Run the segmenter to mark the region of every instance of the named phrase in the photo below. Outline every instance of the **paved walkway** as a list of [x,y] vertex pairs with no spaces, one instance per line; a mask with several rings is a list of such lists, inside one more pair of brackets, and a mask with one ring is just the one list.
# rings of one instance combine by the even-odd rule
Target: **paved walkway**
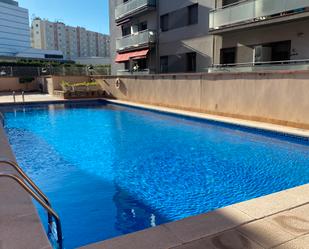
[[[26,93],[25,96],[25,102],[31,102],[46,101],[61,100],[61,98],[46,94],[34,93]],[[0,96],[0,103],[13,103],[14,101],[12,94],[13,93],[1,93]],[[16,102],[22,102],[22,97],[20,92],[16,93]]]

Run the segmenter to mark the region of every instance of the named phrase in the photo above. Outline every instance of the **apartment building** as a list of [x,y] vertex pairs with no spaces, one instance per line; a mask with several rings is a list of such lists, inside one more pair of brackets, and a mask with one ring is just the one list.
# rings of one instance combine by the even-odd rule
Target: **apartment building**
[[272,1],[262,0],[239,1],[233,0],[217,0],[216,5],[217,8],[210,13],[210,22],[209,33],[215,37],[214,41],[214,45],[216,52],[214,56],[214,64],[240,64],[244,65],[248,63],[252,65],[267,64],[290,63],[309,59],[309,51],[308,47],[309,41],[309,34],[308,30],[309,24],[309,0],[270,0]]
[[138,74],[188,72],[201,72],[206,70],[212,64],[213,48],[213,37],[208,35],[208,29],[209,11],[215,7],[215,1],[211,0],[179,0],[175,1],[155,0],[110,0],[110,19],[111,41],[112,74]]
[[307,30],[309,23],[309,0],[181,0],[173,0],[169,1],[159,0],[110,0],[111,49],[112,53],[112,74],[195,72],[210,71],[213,66],[243,66],[256,67],[260,65],[267,65],[301,63],[309,63],[309,50],[307,45],[309,41],[309,34]]
[[64,55],[65,59],[73,60],[80,57],[110,57],[110,40],[108,35],[101,34],[96,32],[89,31],[84,28],[80,27],[74,27],[68,26],[61,22],[51,22],[47,20],[43,20],[39,18],[35,18],[32,22],[31,31],[32,43],[32,47],[42,49],[53,49],[62,51]]
[[11,57],[15,57],[38,58],[42,59],[53,58],[62,59],[63,57],[62,53],[58,51],[50,50],[46,50],[32,49],[30,45],[29,13],[27,9],[20,7],[17,1],[9,0],[0,0],[0,56]]

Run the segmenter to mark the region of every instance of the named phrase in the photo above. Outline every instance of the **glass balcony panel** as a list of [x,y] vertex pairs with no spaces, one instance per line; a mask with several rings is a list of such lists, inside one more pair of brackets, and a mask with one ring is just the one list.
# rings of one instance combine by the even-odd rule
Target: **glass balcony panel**
[[231,26],[238,23],[252,21],[264,18],[265,17],[269,17],[283,13],[289,12],[295,10],[301,12],[304,8],[309,7],[309,0],[250,0],[242,2],[224,8],[215,10],[210,12],[210,29],[218,29],[223,26]]
[[127,2],[117,6],[115,10],[115,18],[116,20],[122,18],[135,12],[143,8],[148,6],[153,7],[156,5],[156,0],[130,0]]
[[155,43],[156,41],[155,33],[154,31],[146,30],[131,35],[120,38],[116,40],[116,48],[119,52],[119,50],[125,50],[123,49],[138,47],[147,44]]

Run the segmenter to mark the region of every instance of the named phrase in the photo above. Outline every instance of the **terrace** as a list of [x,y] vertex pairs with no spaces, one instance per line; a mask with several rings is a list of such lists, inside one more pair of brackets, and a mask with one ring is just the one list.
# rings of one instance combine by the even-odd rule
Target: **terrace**
[[[226,124],[244,128],[299,138],[305,141],[309,139],[309,122],[306,115],[308,98],[304,95],[308,90],[308,74],[307,70],[293,72],[287,71],[255,73],[228,73],[169,75],[124,76],[76,75],[40,75],[35,78],[44,78],[48,84],[49,93],[47,95],[30,93],[26,95],[26,102],[22,101],[21,95],[16,96],[16,108],[22,104],[24,109],[38,102],[46,101],[61,104],[79,102],[80,100],[66,100],[54,94],[61,90],[61,82],[71,82],[68,86],[94,80],[103,92],[109,93],[108,103],[165,113]],[[203,214],[168,223],[138,232],[82,247],[86,249],[98,248],[122,248],[147,249],[151,248],[188,249],[204,248],[221,249],[229,246],[236,249],[261,248],[291,249],[293,248],[306,249],[309,242],[309,222],[307,215],[309,208],[309,185],[305,185],[228,206]],[[0,200],[6,200],[0,209],[1,217],[6,217],[4,221],[0,223],[1,244],[8,248],[51,248],[50,244],[34,207],[29,196],[19,188],[17,184],[9,180],[0,180]],[[15,161],[15,158],[1,126],[0,129],[0,156]],[[7,96],[1,95],[0,100],[6,106],[12,105],[13,99],[11,95]],[[0,163],[4,173],[15,173],[13,169]],[[15,77],[1,77],[2,82]],[[270,103],[268,93],[275,93]],[[120,85],[115,84],[119,76]],[[294,95],[286,94],[292,90]]]

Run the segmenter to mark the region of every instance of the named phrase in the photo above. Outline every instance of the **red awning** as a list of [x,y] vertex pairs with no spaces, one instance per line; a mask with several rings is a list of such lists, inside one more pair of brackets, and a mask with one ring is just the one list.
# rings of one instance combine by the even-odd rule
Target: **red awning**
[[115,62],[119,63],[127,61],[131,59],[132,58],[145,58],[149,51],[149,49],[144,49],[146,50],[143,50],[131,52],[121,54],[117,54],[115,61]]

